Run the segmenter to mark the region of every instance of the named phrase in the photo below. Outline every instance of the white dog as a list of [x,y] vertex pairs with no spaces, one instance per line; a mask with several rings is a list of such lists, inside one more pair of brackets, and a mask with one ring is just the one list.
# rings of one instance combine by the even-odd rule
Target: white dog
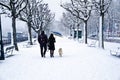
[[59,47],[58,52],[60,57],[62,57],[63,52],[61,47],[60,49]]

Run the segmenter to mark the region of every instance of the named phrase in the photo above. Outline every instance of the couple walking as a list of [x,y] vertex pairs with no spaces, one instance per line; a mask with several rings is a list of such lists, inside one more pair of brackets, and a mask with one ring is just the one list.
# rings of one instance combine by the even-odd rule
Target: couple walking
[[55,43],[54,45],[55,41],[56,43],[54,35],[52,33],[49,38],[48,40],[46,33],[45,35],[44,31],[42,31],[40,35],[38,37],[38,41],[40,45],[41,55],[41,57],[45,57],[45,56],[47,49],[47,45],[49,47],[50,53],[50,57],[54,57]]

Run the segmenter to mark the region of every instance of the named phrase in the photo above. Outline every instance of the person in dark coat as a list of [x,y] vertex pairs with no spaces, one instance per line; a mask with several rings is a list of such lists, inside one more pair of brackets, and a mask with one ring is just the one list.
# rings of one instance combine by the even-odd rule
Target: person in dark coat
[[55,36],[54,38],[53,34],[51,34],[48,40],[48,45],[50,52],[50,57],[54,57],[55,44],[53,43],[57,42],[55,40]]
[[[41,33],[42,34],[38,36],[38,41],[40,45],[41,55],[41,57],[45,57],[45,56],[47,49],[47,44],[48,40],[47,36],[44,32],[43,30]],[[43,52],[43,50],[44,50],[44,51]]]

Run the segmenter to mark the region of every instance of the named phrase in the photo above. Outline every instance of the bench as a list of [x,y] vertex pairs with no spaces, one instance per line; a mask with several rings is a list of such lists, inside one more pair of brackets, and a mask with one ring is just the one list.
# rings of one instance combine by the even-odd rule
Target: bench
[[98,41],[91,41],[91,43],[87,45],[90,47],[95,47],[97,42]]
[[115,50],[110,50],[110,54],[114,56],[120,57],[120,47],[116,47],[118,48]]
[[12,54],[14,49],[14,46],[13,45],[11,46],[6,47],[5,51],[6,57],[6,58],[14,55]]

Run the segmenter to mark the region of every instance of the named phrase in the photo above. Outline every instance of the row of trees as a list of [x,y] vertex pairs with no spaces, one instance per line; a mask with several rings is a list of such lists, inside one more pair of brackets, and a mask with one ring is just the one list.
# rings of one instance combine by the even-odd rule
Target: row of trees
[[32,29],[37,33],[39,34],[41,31],[47,29],[48,26],[54,18],[55,15],[51,13],[49,7],[48,8],[48,4],[45,3],[41,0],[37,1],[39,0],[0,0],[0,7],[3,12],[9,16],[7,17],[11,17],[12,19],[12,24],[13,34],[12,32],[13,37],[12,39],[14,40],[12,40],[14,47],[15,45],[15,50],[19,51],[17,50],[20,50],[18,48],[16,36],[16,20],[17,18],[27,23],[29,36],[29,40],[31,45],[33,44],[32,42],[31,31]]
[[[88,27],[88,22],[91,16],[95,15],[95,13],[98,17],[99,15],[99,47],[104,49],[104,40],[103,36],[104,36],[103,32],[104,24],[104,16],[106,12],[107,12],[110,5],[112,1],[113,0],[70,0],[70,3],[61,4],[61,8],[62,7],[67,11],[70,13],[64,13],[63,16],[67,16],[63,18],[66,19],[64,18],[70,19],[66,22],[69,23],[71,24],[69,25],[76,25],[77,23],[77,28],[79,28],[80,24],[83,23],[84,23],[84,28],[83,26],[84,30],[83,28],[84,32],[83,30],[84,34],[84,41],[86,45],[87,43],[87,39],[88,35],[87,34],[88,29],[89,25]],[[64,22],[63,21],[64,25],[68,25]]]

